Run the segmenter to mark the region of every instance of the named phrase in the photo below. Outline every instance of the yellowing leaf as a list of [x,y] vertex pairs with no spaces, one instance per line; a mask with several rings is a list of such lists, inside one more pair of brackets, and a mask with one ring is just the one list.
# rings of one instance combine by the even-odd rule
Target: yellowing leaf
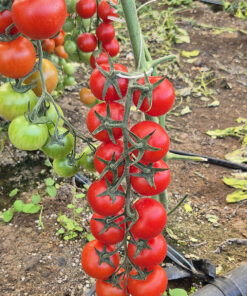
[[188,51],[184,51],[184,49],[181,53],[183,57],[189,58],[193,57],[197,57],[199,55],[200,51],[198,50]]
[[222,179],[225,184],[227,185],[238,189],[247,190],[247,180],[243,180],[235,178],[229,177],[223,177]]
[[180,114],[183,115],[185,115],[192,112],[190,108],[188,107],[190,106],[185,106],[187,107],[183,108]]
[[246,162],[247,162],[246,152],[247,148],[246,147],[242,147],[242,148],[236,150],[232,152],[225,155],[225,158],[230,161],[239,163]]
[[229,203],[234,203],[239,202],[243,200],[247,199],[247,191],[239,190],[237,190],[232,193],[228,195],[227,194],[226,202]]
[[186,212],[187,213],[193,212],[192,211],[192,207],[187,203],[184,204],[184,208]]
[[218,221],[218,217],[214,215],[210,214],[207,214],[206,217],[207,220],[212,223],[217,223]]

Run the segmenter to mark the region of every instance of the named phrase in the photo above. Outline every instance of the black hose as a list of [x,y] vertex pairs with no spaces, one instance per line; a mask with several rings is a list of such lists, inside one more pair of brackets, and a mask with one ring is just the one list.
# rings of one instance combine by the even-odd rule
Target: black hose
[[223,6],[223,3],[219,1],[211,0],[200,0],[198,1],[210,4]]
[[194,156],[208,159],[202,162],[208,163],[233,169],[238,169],[243,171],[247,171],[247,165],[245,165],[233,162],[228,161],[206,156],[203,156],[198,154],[181,151],[170,149],[169,152],[180,155]]

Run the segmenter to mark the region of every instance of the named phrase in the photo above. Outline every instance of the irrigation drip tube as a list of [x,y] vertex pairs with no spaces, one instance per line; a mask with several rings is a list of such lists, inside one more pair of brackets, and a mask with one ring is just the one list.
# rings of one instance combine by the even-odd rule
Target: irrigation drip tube
[[210,4],[223,6],[223,3],[221,1],[211,0],[200,0],[198,1]]

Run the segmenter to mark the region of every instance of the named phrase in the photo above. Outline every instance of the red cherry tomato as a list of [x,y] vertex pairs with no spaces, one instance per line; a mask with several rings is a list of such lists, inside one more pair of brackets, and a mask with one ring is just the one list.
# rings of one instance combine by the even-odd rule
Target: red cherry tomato
[[97,7],[97,5],[96,0],[79,0],[76,5],[76,10],[80,17],[85,19],[90,18],[95,14]]
[[[102,233],[101,233],[104,227],[103,223],[94,219],[104,219],[107,217],[94,213],[90,221],[90,229],[93,236],[101,242],[108,245],[111,244],[116,244],[122,241],[124,237],[125,231],[124,216],[120,217],[113,221],[117,224],[117,226],[121,228],[119,228],[112,226]],[[118,212],[115,216],[119,215],[122,213]]]
[[68,55],[66,51],[65,50],[63,45],[58,45],[60,46],[56,46],[54,50],[54,53],[58,56],[62,58],[67,59],[68,57]]
[[[159,194],[165,190],[168,186],[170,182],[171,177],[170,175],[170,171],[168,166],[163,160],[159,160],[159,161],[153,163],[153,167],[155,168],[168,169],[164,171],[156,172],[154,176],[154,186],[151,186],[144,177],[134,176],[130,176],[131,184],[134,190],[138,193],[144,196],[151,196]],[[134,166],[130,166],[130,172],[135,174],[141,172],[139,171],[141,170]]]
[[104,178],[99,180],[93,182],[89,188],[87,194],[87,198],[90,205],[94,211],[100,215],[107,216],[115,215],[118,212],[122,209],[125,203],[124,191],[122,186],[119,186],[118,190],[124,193],[121,196],[119,193],[116,197],[115,201],[108,195],[107,194],[102,196],[100,195],[107,190],[107,184]]
[[162,234],[148,240],[147,243],[151,249],[147,249],[147,248],[142,251],[135,257],[135,255],[137,247],[133,244],[132,245],[131,240],[128,245],[128,255],[131,261],[136,265],[143,269],[146,268],[152,268],[156,265],[158,265],[162,263],[166,256],[167,252],[167,245],[165,240]]
[[[115,9],[109,5],[107,0],[102,0],[99,5],[97,10],[98,12],[99,17],[105,22],[109,22],[113,21],[108,18],[109,16],[118,17],[118,15],[119,14],[115,13]],[[119,3],[115,0],[111,0],[111,1],[113,4],[117,4]]]
[[54,38],[53,39],[55,42],[55,46],[63,45],[64,44],[64,40],[65,34],[64,30],[61,30],[59,34]]
[[116,38],[113,38],[110,42],[104,43],[102,43],[102,46],[105,51],[109,53],[108,54],[112,57],[116,56],[119,52],[119,44]]
[[103,43],[106,43],[111,41],[115,36],[115,31],[114,26],[110,23],[102,23],[97,27],[96,31],[96,35],[98,39],[99,40]]
[[[92,135],[93,131],[97,129],[101,123],[99,119],[97,117],[95,112],[96,112],[103,117],[106,117],[107,111],[107,104],[109,104],[110,111],[111,117],[114,120],[119,121],[123,121],[124,117],[124,106],[116,102],[112,102],[108,103],[101,103],[96,105],[91,108],[87,116],[87,127]],[[94,135],[93,136],[97,139],[104,142],[109,142],[111,141],[106,130],[105,129],[100,132]],[[112,130],[115,140],[119,139],[122,135],[122,129],[120,128],[113,128]]]
[[95,58],[94,54],[91,55],[90,59],[90,63],[93,69],[94,68],[96,67],[95,62],[96,61],[98,65],[104,64],[108,64],[109,61],[107,53],[103,52],[102,52],[98,55],[99,56]]
[[[143,121],[136,124],[131,128],[131,132],[132,132],[141,139],[142,139],[152,132],[154,132],[150,138],[149,137],[148,144],[153,147],[161,149],[160,150],[154,151],[146,150],[141,160],[148,163],[157,161],[163,158],[168,151],[169,149],[169,139],[168,135],[164,129],[158,124],[156,122],[150,121]],[[138,151],[136,149],[133,154],[138,155]]]
[[[174,89],[169,80],[165,79],[160,85],[153,90],[152,97],[152,105],[150,109],[149,108],[148,98],[145,98],[140,108],[140,110],[151,116],[159,116],[163,115],[168,112],[171,108],[175,100],[175,94]],[[135,90],[133,94],[133,102],[137,107],[138,103],[141,93],[139,90]],[[149,80],[151,84],[153,84],[163,78],[161,77],[149,77]],[[138,82],[141,84],[145,84],[145,79],[141,78]]]
[[[90,88],[93,93],[98,99],[106,101],[106,102],[118,100],[120,99],[115,88],[111,83],[106,91],[106,95],[103,99],[103,91],[106,80],[106,79],[96,67],[92,72],[89,83],[90,87]],[[118,81],[119,88],[123,98],[124,97],[125,97],[127,93],[128,85],[128,79],[123,78],[119,78]],[[127,70],[123,65],[119,64],[114,64],[114,69],[118,71],[127,72]],[[101,65],[101,68],[107,72],[109,72],[110,68],[110,66],[105,64],[106,65]]]
[[50,54],[51,53],[54,51],[55,47],[55,41],[52,39],[46,39],[42,41],[42,46],[43,50]]
[[161,203],[151,198],[141,198],[133,204],[138,213],[139,217],[135,224],[131,227],[131,231],[135,238],[143,239],[148,240],[160,234],[165,226],[167,219],[167,215],[165,210]]
[[0,32],[1,34],[5,34],[5,31],[8,26],[12,24],[12,20],[11,13],[9,10],[5,10],[0,12]]
[[[146,280],[139,280],[135,279],[130,276],[129,275],[128,284],[128,289],[129,293],[133,296],[162,296],[165,291],[167,287],[168,281],[167,276],[164,270],[158,265],[153,269],[152,273],[147,276]],[[137,271],[133,270],[130,274],[132,275],[136,275]]]
[[54,36],[62,27],[65,21],[67,15],[67,11],[66,4],[64,0],[25,0],[15,0],[13,3],[11,12],[13,21],[19,31],[30,38],[36,40],[40,40],[50,38]]
[[[102,158],[103,160],[110,161],[112,158],[114,153],[116,162],[122,155],[123,151],[123,142],[119,140],[116,140],[116,145],[111,142],[102,143],[98,148],[96,151],[94,159],[94,164],[97,171],[101,174],[107,165],[98,159],[98,157]],[[113,174],[111,170],[104,175],[104,177],[111,181],[112,179],[113,181]],[[124,164],[118,167],[118,177],[120,177],[123,173],[124,168]]]
[[[105,262],[99,263],[99,257],[95,250],[102,252],[103,248],[104,248],[104,244],[97,240],[94,240],[88,243],[87,243],[82,252],[81,261],[82,267],[85,272],[90,276],[94,278],[101,279],[105,279],[112,275],[115,271],[119,264],[119,254],[117,253],[110,257],[111,262],[114,264],[115,268],[108,263]],[[112,252],[115,250],[115,246],[109,245],[105,248],[107,252]]]
[[79,35],[77,39],[77,44],[79,49],[84,52],[91,52],[95,50],[97,46],[97,40],[94,34],[90,33],[83,33]]
[[10,78],[21,78],[28,74],[33,68],[35,64],[36,57],[36,53],[33,44],[27,39],[21,36],[16,39],[11,41],[5,42],[0,42],[0,74],[1,74]]

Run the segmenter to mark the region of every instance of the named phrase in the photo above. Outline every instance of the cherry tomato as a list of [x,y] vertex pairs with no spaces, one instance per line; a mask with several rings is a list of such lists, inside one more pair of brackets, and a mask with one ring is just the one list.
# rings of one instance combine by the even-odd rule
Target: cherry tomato
[[77,39],[77,44],[79,49],[84,52],[91,52],[95,50],[97,46],[97,40],[94,34],[90,33],[83,33],[79,35]]
[[42,41],[42,46],[43,50],[50,54],[51,53],[54,51],[55,45],[55,41],[52,39],[46,39]]
[[[151,186],[144,177],[134,176],[130,176],[131,183],[134,190],[138,193],[144,196],[151,196],[159,194],[165,190],[168,186],[170,182],[171,177],[170,175],[170,171],[168,166],[163,160],[159,160],[159,161],[153,163],[153,167],[156,168],[167,169],[164,171],[156,172],[154,176],[154,186]],[[140,171],[137,167],[133,166],[131,167],[130,168],[130,172],[133,173],[139,173]]]
[[54,38],[53,39],[55,42],[55,46],[63,45],[64,43],[65,32],[62,30],[61,30],[58,35]]
[[105,180],[106,179],[99,179],[101,180],[94,181],[89,188],[87,194],[87,198],[90,205],[94,211],[100,215],[107,216],[115,215],[118,212],[122,209],[125,203],[124,192],[122,186],[119,186],[118,190],[124,193],[122,195],[118,194],[115,199],[115,200],[110,197],[108,194],[101,196],[101,194],[107,190],[107,184]]
[[94,166],[94,155],[89,146],[85,146],[81,153],[80,165],[85,169],[88,171],[93,172],[97,171],[96,170]]
[[102,48],[112,57],[116,56],[119,52],[119,44],[116,38],[114,38],[109,42],[102,43]]
[[96,65],[95,63],[96,61],[98,65],[104,64],[108,64],[109,60],[107,53],[103,52],[101,52],[98,57],[95,58],[94,54],[91,55],[90,59],[90,63],[93,69],[94,67],[95,69]]
[[63,67],[64,72],[65,74],[70,76],[74,74],[75,73],[75,69],[74,65],[70,63],[66,63]]
[[[104,244],[97,240],[94,240],[88,243],[87,243],[82,252],[81,262],[83,270],[90,276],[94,278],[101,279],[105,279],[112,275],[115,271],[119,264],[119,254],[117,253],[110,257],[110,259],[115,268],[108,263],[104,262],[103,261],[100,265],[99,262],[99,257],[95,250],[102,252],[103,248],[104,248]],[[113,252],[115,249],[115,247],[111,245],[107,245],[106,247],[106,251],[109,252]]]
[[[114,86],[110,84],[106,92],[106,94],[104,98],[103,97],[103,91],[106,80],[106,79],[96,67],[92,72],[89,83],[92,93],[99,99],[107,102],[112,101],[119,100],[120,98],[117,93]],[[122,78],[117,79],[119,87],[122,97],[125,97],[127,93],[128,85],[128,79]],[[114,64],[114,69],[117,71],[128,72],[126,68],[123,65],[119,64]],[[101,68],[107,72],[109,72],[110,68],[110,66],[105,64],[100,66],[102,67]]]
[[138,219],[135,224],[131,227],[131,231],[135,238],[147,240],[151,239],[160,234],[165,226],[167,219],[167,215],[165,210],[161,203],[151,198],[142,198],[134,203],[134,206],[139,215]]
[[11,41],[5,42],[0,42],[0,74],[1,74],[10,78],[21,78],[28,74],[33,68],[35,64],[36,54],[33,44],[27,39],[21,36],[16,39]]
[[5,31],[8,26],[12,24],[12,22],[11,11],[8,10],[4,10],[0,12],[0,32],[1,34],[5,34]]
[[[129,293],[133,296],[162,296],[165,291],[167,287],[168,281],[167,276],[164,270],[158,265],[153,269],[152,273],[147,276],[146,280],[139,280],[135,279],[130,276],[129,275],[128,284],[128,289]],[[134,276],[135,275],[137,274],[137,271],[133,270],[130,274]]]
[[[97,171],[101,174],[105,168],[106,164],[100,161],[98,158],[99,157],[104,160],[109,161],[113,158],[113,153],[116,161],[122,156],[123,150],[123,142],[117,139],[116,144],[116,145],[111,142],[102,143],[98,148],[96,151],[94,159],[94,164]],[[110,171],[103,176],[106,178],[111,181],[112,179],[113,181],[113,173],[114,172]],[[124,164],[120,166],[119,166],[117,171],[118,173],[118,177],[119,177],[123,174],[124,168]]]
[[95,14],[97,7],[97,5],[96,0],[79,0],[76,5],[76,10],[80,17],[85,19],[90,18]]
[[[58,73],[56,68],[53,63],[49,60],[47,59],[43,59],[42,62],[42,68],[46,86],[47,91],[50,93],[56,88],[58,81]],[[42,84],[40,74],[38,70],[35,72],[23,81],[27,84],[34,84],[32,88],[32,89],[38,97],[42,95]]]
[[64,82],[63,82],[65,86],[71,86],[75,84],[76,82],[74,78],[75,77],[70,76],[66,76],[64,79]]
[[53,162],[53,169],[55,173],[61,177],[71,177],[77,173],[79,169],[80,165],[79,161],[77,160],[76,160],[72,162],[69,157],[66,156],[62,158],[55,158]]
[[21,150],[24,150],[31,151],[40,149],[45,143],[48,137],[48,129],[46,125],[47,124],[34,124],[30,122],[22,115],[17,117],[10,123],[8,131],[9,138],[12,144],[17,148]]
[[77,50],[77,46],[75,42],[71,40],[66,40],[64,44],[64,49],[66,52],[67,53],[70,55],[74,54],[74,52],[75,54]]
[[166,256],[167,252],[167,245],[165,240],[162,234],[159,234],[159,235],[155,237],[148,240],[147,243],[151,249],[146,248],[142,251],[135,257],[135,253],[136,253],[137,248],[133,243],[132,245],[131,240],[128,245],[128,255],[131,261],[136,265],[143,269],[146,268],[152,268],[156,265],[158,265],[162,263]]
[[[118,15],[119,14],[115,13],[115,9],[109,5],[107,0],[102,0],[98,6],[97,12],[98,10],[98,15],[105,23],[113,21],[108,18],[109,16],[118,17]],[[115,0],[111,0],[110,2],[114,4],[118,4],[119,3]]]
[[97,27],[96,31],[96,35],[98,39],[99,40],[103,43],[106,43],[111,41],[115,36],[115,31],[114,26],[110,23],[102,23]]
[[[100,116],[105,117],[106,117],[107,111],[107,104],[109,104],[110,111],[111,117],[114,120],[119,121],[123,121],[124,117],[124,106],[116,102],[111,102],[109,103],[102,103],[98,104],[93,107],[92,107],[87,116],[87,126],[90,133],[97,139],[104,142],[109,142],[111,141],[107,132],[105,129],[101,131],[94,135],[93,132],[99,127],[101,123],[99,119],[97,118],[96,113],[97,112]],[[120,128],[113,128],[112,131],[113,135],[115,139],[116,140],[122,137],[122,129]]]
[[[59,138],[58,142],[54,142],[54,141],[50,136],[44,146],[41,149],[47,156],[54,159],[55,158],[62,158],[69,154],[72,150],[74,146],[74,138],[72,134],[70,133],[64,136],[64,135],[67,131],[68,130],[62,127],[59,127],[58,130]],[[54,136],[55,128],[51,128],[50,130],[49,128],[49,133],[52,137],[53,134]]]
[[[90,228],[91,232],[96,239],[103,243],[108,245],[111,244],[116,244],[122,241],[124,237],[125,231],[124,216],[120,217],[113,221],[116,223],[116,226],[110,226],[107,230],[102,233],[101,232],[103,231],[104,227],[104,223],[94,219],[103,219],[107,218],[96,213],[94,213],[90,221]],[[119,211],[115,216],[117,216],[121,214]],[[121,228],[116,228],[119,227]]]
[[114,288],[113,284],[107,282],[101,279],[97,279],[96,282],[96,292],[97,296],[125,296],[129,295],[126,291],[124,284],[123,280],[119,283],[121,288],[120,288],[116,286]]
[[66,51],[65,50],[63,45],[58,45],[60,46],[56,46],[54,50],[55,54],[60,57],[66,59],[68,58],[68,55]]
[[[171,108],[175,100],[175,94],[174,89],[169,80],[165,79],[160,85],[153,90],[152,97],[152,105],[150,109],[149,108],[148,98],[145,98],[140,108],[140,110],[151,116],[159,116],[163,115],[168,112]],[[138,103],[141,93],[139,90],[135,90],[133,94],[133,102],[137,107]],[[149,79],[150,83],[153,84],[163,78],[161,77],[154,77],[150,76]],[[141,84],[145,84],[145,79],[141,78],[138,82]]]
[[81,61],[87,64],[90,64],[90,61],[91,53],[89,53],[83,52],[79,50],[79,56]]
[[[160,149],[161,150],[153,151],[147,149],[144,153],[143,157],[140,159],[144,162],[154,162],[159,160],[163,158],[168,151],[169,149],[169,139],[168,135],[164,129],[158,124],[152,121],[143,121],[136,124],[131,128],[131,132],[133,133],[141,139],[142,139],[152,132],[154,132],[147,142],[150,146]],[[138,150],[135,150],[133,154],[138,155]]]
[[6,83],[0,86],[0,114],[6,119],[11,121],[12,120],[16,117],[22,115],[28,111],[28,103],[30,107],[31,112],[37,103],[37,98],[34,92],[31,90],[22,93],[14,91],[10,84],[11,83]]
[[40,40],[50,38],[54,36],[62,27],[65,21],[67,14],[67,12],[65,0],[52,0],[54,1],[46,0],[15,0],[13,3],[11,12],[13,21],[19,31],[30,38],[36,40]]
[[97,102],[97,98],[92,94],[91,90],[85,87],[83,87],[80,92],[80,101],[84,104],[89,107],[93,107]]

